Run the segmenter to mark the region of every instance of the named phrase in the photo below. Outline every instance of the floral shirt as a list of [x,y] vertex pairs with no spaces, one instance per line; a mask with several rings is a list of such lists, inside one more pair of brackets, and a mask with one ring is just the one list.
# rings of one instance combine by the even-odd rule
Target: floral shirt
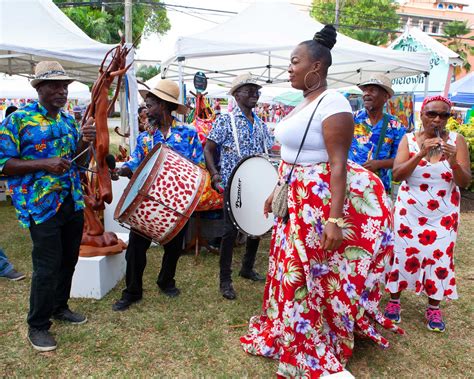
[[124,163],[124,166],[128,167],[134,172],[138,167],[145,157],[153,148],[157,143],[163,143],[192,161],[194,163],[204,167],[204,159],[202,146],[197,133],[196,129],[190,126],[179,123],[179,120],[173,119],[172,127],[170,128],[169,135],[165,137],[158,128],[151,131],[144,131],[138,135],[136,147],[128,162]]
[[[79,140],[79,126],[72,117],[61,110],[55,119],[48,116],[47,111],[40,103],[35,101],[18,110],[5,119],[0,126],[0,172],[2,172],[7,161],[12,158],[27,160],[31,160],[61,157],[69,160],[73,159]],[[66,173],[58,175],[43,170],[23,175],[8,176],[8,185],[20,224],[24,227],[30,227],[30,215],[35,223],[39,224],[47,220],[55,215],[66,197],[71,193],[75,204],[76,211],[84,208],[84,203],[78,167],[74,163]]]
[[226,186],[233,169],[241,159],[251,155],[260,154],[265,152],[264,143],[269,151],[274,143],[274,139],[269,133],[267,126],[253,113],[254,123],[252,125],[237,105],[232,112],[235,118],[235,123],[237,131],[238,141],[241,156],[239,157],[232,129],[231,118],[228,114],[220,115],[216,120],[207,138],[215,142],[220,147],[220,172],[223,186]]
[[[394,116],[387,114],[388,118],[388,123],[385,135],[384,141],[381,146],[377,158],[375,155],[383,124],[383,117],[377,124],[372,127],[370,119],[366,110],[362,109],[355,114],[354,119],[355,127],[353,140],[349,152],[348,158],[356,163],[361,165],[365,163],[371,154],[371,159],[378,160],[393,159],[396,155],[399,143],[407,130],[406,126],[401,124],[399,120]],[[391,169],[380,169],[378,174],[382,180],[386,190],[390,190],[391,186]]]

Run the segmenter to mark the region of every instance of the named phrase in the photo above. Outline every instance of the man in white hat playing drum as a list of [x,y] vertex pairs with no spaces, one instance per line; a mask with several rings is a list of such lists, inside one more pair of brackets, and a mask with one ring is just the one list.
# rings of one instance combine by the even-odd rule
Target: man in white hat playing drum
[[[199,140],[197,132],[193,127],[185,125],[172,115],[172,112],[186,114],[188,108],[179,101],[179,86],[171,80],[164,79],[158,82],[155,88],[148,90],[140,90],[140,94],[144,99],[148,110],[149,128],[138,135],[136,147],[129,160],[116,172],[120,176],[126,176],[130,178],[153,147],[159,143],[165,144],[198,165],[204,166],[204,160],[202,146]],[[116,311],[125,311],[133,304],[141,300],[143,293],[143,274],[146,264],[146,253],[151,244],[150,240],[137,233],[131,229],[126,256],[127,265],[126,270],[126,287],[123,291],[120,299],[114,303],[112,309]],[[163,246],[164,250],[161,269],[156,282],[162,293],[169,297],[178,297],[181,291],[176,287],[174,279],[177,265],[183,246],[186,227],[184,227],[171,241]]]
[[[265,153],[265,148],[269,150],[273,145],[274,139],[270,135],[266,126],[252,110],[256,106],[260,93],[261,86],[257,84],[251,74],[244,74],[235,78],[229,93],[235,98],[237,105],[230,114],[221,114],[216,120],[207,138],[205,150],[206,165],[211,175],[212,184],[215,189],[220,183],[223,187],[227,186],[229,178],[233,170],[240,160],[251,155]],[[224,207],[224,232],[220,247],[220,291],[224,298],[231,300],[236,299],[236,294],[232,284],[231,271],[233,248],[238,232],[231,220],[226,207]],[[248,237],[246,243],[246,250],[239,275],[244,278],[254,281],[261,281],[266,279],[256,272],[253,268],[259,244],[259,238],[252,238]],[[218,147],[220,151],[220,171],[215,158]],[[233,123],[236,129],[237,142],[234,137]]]
[[95,138],[95,126],[90,118],[81,129],[72,116],[61,110],[66,105],[68,94],[68,86],[74,79],[68,75],[57,61],[44,61],[38,63],[35,70],[35,76],[31,83],[38,93],[38,101],[33,101],[6,118],[0,126],[0,173],[7,176],[9,188],[19,221],[22,226],[29,229],[33,245],[32,255],[33,271],[30,296],[30,307],[27,320],[29,326],[28,339],[35,349],[41,351],[55,350],[57,343],[49,331],[51,324],[50,318],[73,324],[81,324],[87,321],[86,317],[69,309],[68,304],[73,274],[78,258],[83,229],[84,217],[83,212],[84,202],[78,167],[72,159],[82,152]]
[[394,94],[390,80],[387,76],[380,74],[374,74],[366,81],[359,84],[359,87],[363,92],[364,109],[357,112],[354,116],[354,121],[355,125],[354,136],[349,152],[348,158],[369,170],[378,174],[382,180],[386,191],[390,191],[391,183],[391,171],[400,141],[407,130],[406,126],[401,124],[397,117],[384,112],[384,107],[386,103]]

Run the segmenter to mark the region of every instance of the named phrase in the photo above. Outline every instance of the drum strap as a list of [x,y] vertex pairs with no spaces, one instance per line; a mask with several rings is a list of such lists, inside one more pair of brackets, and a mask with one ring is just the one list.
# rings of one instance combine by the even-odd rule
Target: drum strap
[[229,114],[231,121],[232,130],[235,143],[237,151],[239,158],[241,158],[241,154],[240,149],[238,138],[238,134],[235,122],[235,117],[232,112],[229,112]]
[[319,105],[326,95],[325,93],[325,95],[321,97],[312,113],[308,123],[302,140],[296,157],[289,174],[287,178],[286,183],[289,185],[293,170],[295,166],[300,153],[305,141],[309,128],[313,119],[315,113]]

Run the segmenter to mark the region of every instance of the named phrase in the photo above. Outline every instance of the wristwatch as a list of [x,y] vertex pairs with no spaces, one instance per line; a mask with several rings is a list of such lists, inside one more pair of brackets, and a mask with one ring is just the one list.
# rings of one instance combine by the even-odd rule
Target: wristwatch
[[327,222],[333,223],[337,225],[338,227],[342,228],[344,226],[344,222],[343,218],[333,218],[329,217],[327,220]]

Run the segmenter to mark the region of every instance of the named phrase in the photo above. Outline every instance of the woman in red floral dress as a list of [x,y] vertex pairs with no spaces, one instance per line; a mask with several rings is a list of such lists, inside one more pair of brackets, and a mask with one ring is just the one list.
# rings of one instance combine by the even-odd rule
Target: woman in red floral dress
[[[282,162],[279,169],[280,177],[287,178],[295,161],[288,192],[289,219],[277,218],[272,237],[269,266],[263,301],[263,314],[251,318],[248,334],[240,338],[243,348],[248,353],[272,358],[279,361],[277,373],[279,377],[316,377],[342,371],[347,361],[351,356],[354,343],[354,331],[367,336],[383,347],[389,344],[375,329],[375,321],[392,330],[400,330],[377,309],[381,295],[379,284],[384,280],[385,268],[393,254],[393,238],[390,205],[381,181],[377,176],[358,165],[347,161],[347,154],[352,139],[354,127],[350,104],[340,93],[327,89],[327,71],[331,63],[331,49],[336,41],[336,30],[331,26],[327,26],[311,40],[299,44],[292,53],[288,71],[292,87],[303,90],[304,101],[277,125],[276,136],[282,144]],[[318,103],[301,154],[297,154],[305,130]],[[271,212],[271,195],[265,204],[265,213]]]
[[426,98],[421,109],[422,131],[407,134],[401,142],[394,164],[393,173],[394,180],[402,181],[395,206],[394,216],[395,224],[395,259],[388,276],[386,289],[391,293],[391,299],[387,305],[385,312],[386,317],[397,323],[401,321],[400,292],[406,289],[427,295],[429,304],[425,314],[428,330],[442,332],[446,329],[439,307],[440,302],[443,298],[458,299],[455,280],[453,255],[458,231],[460,193],[458,187],[467,187],[471,179],[469,156],[467,144],[463,136],[445,129],[450,114],[451,104],[449,100],[440,96]]

